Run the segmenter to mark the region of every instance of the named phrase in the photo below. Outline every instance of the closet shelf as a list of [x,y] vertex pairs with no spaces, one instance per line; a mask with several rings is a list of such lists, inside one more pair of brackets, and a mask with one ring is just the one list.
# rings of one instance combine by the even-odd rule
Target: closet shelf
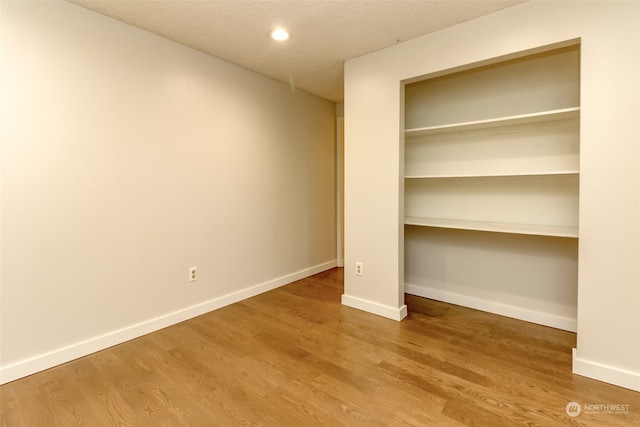
[[548,236],[574,238],[578,238],[578,227],[549,226],[545,225],[526,224],[504,223],[489,222],[466,220],[435,218],[409,217],[405,217],[404,221],[405,225],[409,225],[453,229],[492,232],[518,234]]
[[540,123],[568,119],[579,118],[580,107],[571,107],[573,108],[560,109],[533,113],[520,115],[502,117],[483,120],[465,122],[434,126],[420,128],[406,129],[404,135],[408,137],[415,136],[423,136],[473,130],[487,128],[527,124],[532,123]]
[[409,175],[405,176],[405,179],[443,179],[466,178],[504,177],[524,177],[531,176],[529,177],[544,176],[569,175],[579,175],[579,170],[559,170],[557,171],[544,171],[532,172],[496,173],[461,174],[435,174],[413,175]]

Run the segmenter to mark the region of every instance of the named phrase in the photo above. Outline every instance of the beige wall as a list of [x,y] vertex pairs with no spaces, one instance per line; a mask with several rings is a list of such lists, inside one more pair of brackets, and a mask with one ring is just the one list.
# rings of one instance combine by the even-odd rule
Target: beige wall
[[[6,381],[116,343],[336,265],[335,226],[335,104],[132,27],[64,2],[2,2],[2,131],[0,379]],[[196,283],[187,282],[187,269],[198,265],[200,278]]]
[[[581,148],[578,313],[578,341],[573,371],[640,391],[640,186],[640,123],[638,119],[640,108],[640,29],[640,2],[559,2],[531,1],[494,14],[348,61],[345,67],[345,294],[342,301],[395,319],[403,316],[402,150],[401,145],[402,116],[401,81],[571,39],[581,39]],[[356,276],[354,269],[356,261],[364,262],[364,276]]]

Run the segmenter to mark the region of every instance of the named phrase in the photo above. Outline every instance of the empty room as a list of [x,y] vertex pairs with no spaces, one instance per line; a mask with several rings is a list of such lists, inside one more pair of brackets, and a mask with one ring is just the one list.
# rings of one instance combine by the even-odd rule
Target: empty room
[[640,2],[620,0],[224,1],[0,0],[0,427],[79,426],[640,426]]

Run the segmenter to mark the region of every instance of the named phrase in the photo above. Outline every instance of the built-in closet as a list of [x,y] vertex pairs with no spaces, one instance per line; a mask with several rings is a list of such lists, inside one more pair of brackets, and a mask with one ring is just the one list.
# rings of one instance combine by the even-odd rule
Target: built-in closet
[[576,331],[578,269],[580,137],[580,44],[543,49],[449,70],[407,81],[404,86],[404,215],[405,219],[404,252],[405,292],[572,331]]

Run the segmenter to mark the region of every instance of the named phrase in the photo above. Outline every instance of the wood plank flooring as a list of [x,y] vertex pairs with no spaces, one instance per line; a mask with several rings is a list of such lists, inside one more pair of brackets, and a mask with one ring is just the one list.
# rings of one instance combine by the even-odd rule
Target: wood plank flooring
[[[399,323],[340,305],[344,270],[334,269],[148,335],[0,387],[1,427],[104,426],[507,426],[640,426],[640,393],[571,374],[571,350],[575,345],[575,334],[408,295],[409,318]],[[612,415],[585,405],[628,404],[628,412]],[[584,408],[577,417],[568,417],[564,407],[574,400]]]

